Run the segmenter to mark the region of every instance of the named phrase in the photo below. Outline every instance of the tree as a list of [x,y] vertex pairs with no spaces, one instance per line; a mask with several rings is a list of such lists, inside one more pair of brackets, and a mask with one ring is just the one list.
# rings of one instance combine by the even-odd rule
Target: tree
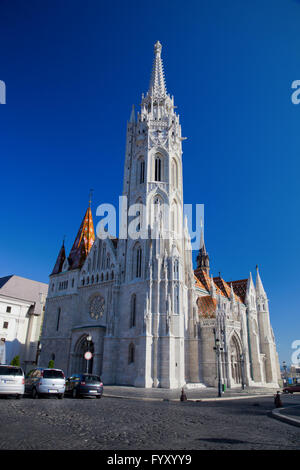
[[11,362],[11,365],[16,366],[20,366],[20,359],[19,355],[18,355],[14,357]]
[[54,368],[54,360],[50,360],[48,366],[48,368]]

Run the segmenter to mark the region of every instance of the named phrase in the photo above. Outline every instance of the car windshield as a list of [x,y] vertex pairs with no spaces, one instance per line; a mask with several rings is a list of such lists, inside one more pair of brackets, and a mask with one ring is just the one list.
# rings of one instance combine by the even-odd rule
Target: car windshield
[[59,379],[60,379],[64,378],[64,375],[62,371],[58,370],[44,370],[43,375],[44,378]]
[[98,382],[97,383],[101,382],[101,380],[99,376],[91,375],[87,375],[83,377],[83,380],[87,383],[94,383]]
[[17,368],[5,366],[0,366],[0,375],[3,376],[22,376],[23,374],[23,372],[21,368]]

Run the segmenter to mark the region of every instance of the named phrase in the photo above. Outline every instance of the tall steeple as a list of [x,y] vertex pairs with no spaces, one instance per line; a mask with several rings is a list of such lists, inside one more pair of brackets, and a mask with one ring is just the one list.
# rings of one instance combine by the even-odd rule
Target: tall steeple
[[162,61],[161,54],[162,47],[161,42],[157,41],[154,47],[155,54],[152,72],[150,82],[148,94],[153,97],[160,98],[166,96],[166,88]]
[[95,236],[92,216],[91,207],[91,197],[90,195],[89,205],[87,209],[81,224],[72,248],[68,260],[70,265],[70,269],[81,268],[95,240]]

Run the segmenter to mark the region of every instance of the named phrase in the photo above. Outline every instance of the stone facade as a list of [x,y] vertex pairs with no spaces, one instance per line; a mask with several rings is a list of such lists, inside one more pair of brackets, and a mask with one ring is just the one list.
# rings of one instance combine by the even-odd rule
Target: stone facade
[[[50,279],[42,341],[41,363],[46,364],[55,356],[55,365],[65,370],[68,375],[88,370],[101,375],[104,383],[133,385],[139,387],[179,388],[187,383],[215,385],[217,380],[216,340],[220,340],[220,378],[229,387],[239,386],[243,382],[248,385],[276,386],[278,379],[278,360],[273,332],[270,324],[267,298],[258,273],[256,288],[251,278],[227,284],[222,278],[209,278],[209,259],[202,236],[196,271],[193,270],[191,244],[186,220],[183,220],[182,139],[179,117],[175,112],[174,99],[166,91],[161,55],[161,44],[157,41],[149,91],[142,99],[140,112],[136,116],[133,109],[127,128],[123,191],[123,208],[120,232],[128,232],[134,224],[134,236],[112,238],[94,237],[91,211],[87,211],[68,259],[63,245]],[[87,349],[94,353],[89,365],[82,357]],[[92,335],[92,342],[87,341],[87,335]]]

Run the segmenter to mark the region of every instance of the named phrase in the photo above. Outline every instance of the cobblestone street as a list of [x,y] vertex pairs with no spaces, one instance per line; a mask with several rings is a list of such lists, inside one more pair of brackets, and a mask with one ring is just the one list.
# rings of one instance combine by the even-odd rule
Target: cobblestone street
[[[60,400],[53,398],[38,399],[24,398],[20,400],[0,398],[0,449],[4,450],[23,449],[90,450],[94,449],[135,450],[147,449],[152,450],[243,449],[282,449],[293,450],[300,448],[300,428],[275,420],[267,414],[274,408],[273,399],[260,397],[216,402],[187,402],[149,401],[104,397],[100,400],[91,399],[75,399],[67,398]],[[299,404],[300,400],[298,396],[285,396],[283,399],[284,407]]]

